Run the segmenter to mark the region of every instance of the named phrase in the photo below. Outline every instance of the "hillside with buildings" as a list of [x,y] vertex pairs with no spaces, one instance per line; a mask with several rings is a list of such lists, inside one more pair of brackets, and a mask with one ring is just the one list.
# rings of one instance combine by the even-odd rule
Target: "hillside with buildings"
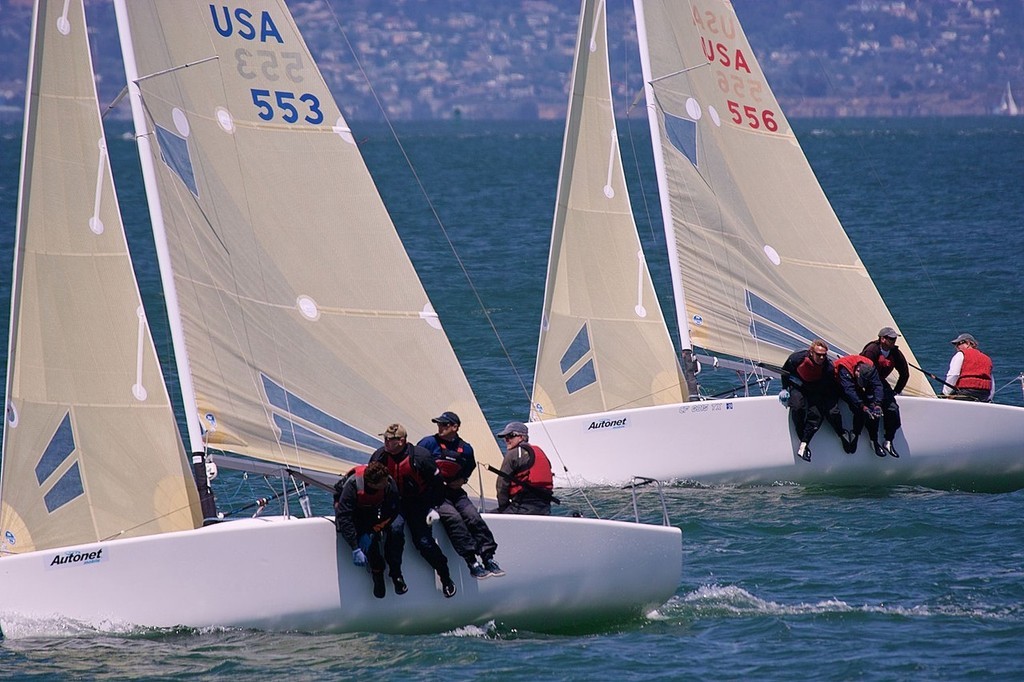
[[[568,72],[571,66],[578,4],[575,0],[298,0],[289,4],[345,114],[354,121],[379,118],[378,100],[394,120],[462,117],[476,119],[557,119],[564,115]],[[1024,0],[909,0],[905,1],[737,0],[733,3],[756,54],[785,110],[791,117],[976,115],[993,114],[1007,83],[1024,93]],[[32,0],[0,0],[0,108],[13,117],[23,104]],[[628,104],[641,89],[631,0],[607,0],[616,97]],[[112,101],[123,84],[113,14],[109,0],[87,0],[101,100]]]

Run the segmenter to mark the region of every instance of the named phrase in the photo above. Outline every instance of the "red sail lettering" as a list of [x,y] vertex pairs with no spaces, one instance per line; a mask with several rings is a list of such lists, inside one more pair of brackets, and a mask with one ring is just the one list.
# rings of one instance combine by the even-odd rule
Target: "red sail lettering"
[[741,50],[737,49],[735,57],[735,66],[736,70],[742,69],[746,71],[746,73],[750,74],[750,69],[744,56],[743,55]]

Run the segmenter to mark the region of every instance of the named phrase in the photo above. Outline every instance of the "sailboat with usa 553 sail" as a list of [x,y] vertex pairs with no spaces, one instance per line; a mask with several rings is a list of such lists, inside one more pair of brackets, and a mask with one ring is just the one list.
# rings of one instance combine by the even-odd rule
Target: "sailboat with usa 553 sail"
[[[284,3],[268,0],[231,4],[173,0],[115,1],[128,88],[187,424],[187,445],[182,444],[136,283],[121,221],[96,98],[82,0],[37,1],[33,23],[14,264],[0,500],[0,626],[6,638],[95,628],[236,627],[288,630],[434,632],[494,620],[520,628],[561,629],[640,614],[664,602],[678,586],[681,557],[680,530],[672,527],[577,518],[488,516],[506,577],[480,582],[453,559],[456,596],[445,599],[426,563],[409,551],[402,566],[409,592],[376,600],[330,517],[273,516],[218,522],[215,510],[204,511],[194,476],[205,490],[208,455],[228,451],[287,473],[333,478],[368,460],[387,424],[398,420],[415,432],[429,433],[431,416],[446,408],[458,412],[483,464],[501,462],[484,417],[404,249],[350,132]],[[480,495],[494,488],[482,475],[472,483]],[[441,548],[454,558],[448,539],[438,532]]]

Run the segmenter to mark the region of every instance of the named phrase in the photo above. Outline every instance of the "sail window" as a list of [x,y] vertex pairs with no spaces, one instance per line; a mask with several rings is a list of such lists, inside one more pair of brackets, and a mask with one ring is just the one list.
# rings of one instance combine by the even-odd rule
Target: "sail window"
[[44,497],[44,501],[47,511],[51,513],[85,493],[78,462],[75,462],[56,483]]
[[[292,445],[299,449],[316,452],[339,459],[360,464],[366,464],[369,460],[369,453],[363,452],[329,439],[315,432],[280,415],[274,414],[274,423],[281,431],[282,442]],[[374,444],[374,449],[380,445],[380,441]]]
[[560,360],[560,369],[563,374],[567,373],[571,367],[584,357],[591,349],[587,324],[584,324],[573,340]]
[[194,196],[198,199],[198,189],[186,139],[160,126],[156,126],[156,135],[160,149],[161,157],[164,162],[179,178],[189,189]]
[[[774,345],[786,349],[800,348],[808,345],[810,341],[820,336],[765,299],[748,290],[745,293],[746,307],[753,317],[749,329],[751,336],[756,340]],[[831,348],[842,356],[848,354],[843,350],[830,343]],[[770,324],[760,324],[758,318]]]
[[70,457],[76,447],[70,419],[70,413],[66,413],[47,446],[35,469],[36,479],[41,486],[62,463]]
[[566,381],[566,388],[570,394],[574,393],[590,385],[596,383],[596,373],[593,359],[590,359],[576,372]]
[[665,127],[669,142],[692,163],[694,167],[698,167],[697,157],[696,126],[696,121],[675,116],[665,111]]
[[261,373],[261,378],[266,396],[271,407],[289,417],[298,419],[338,436],[375,449],[380,446],[380,440],[344,422],[316,407],[289,391],[266,375]]

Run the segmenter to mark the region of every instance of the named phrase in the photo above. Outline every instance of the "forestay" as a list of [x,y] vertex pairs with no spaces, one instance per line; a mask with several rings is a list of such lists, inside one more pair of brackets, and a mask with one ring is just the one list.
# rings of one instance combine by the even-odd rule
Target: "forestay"
[[[639,20],[641,51],[650,84],[648,103],[656,111],[654,130],[661,169],[659,183],[675,280],[676,300],[686,302],[677,312],[681,329],[695,346],[736,357],[780,366],[788,354],[820,335],[837,354],[856,353],[883,326],[897,327],[824,194],[770,88],[728,1],[700,0],[684,3],[655,0],[635,0]],[[922,395],[934,395],[923,375],[913,374],[906,391]],[[917,364],[905,340],[901,346],[909,361]]]

